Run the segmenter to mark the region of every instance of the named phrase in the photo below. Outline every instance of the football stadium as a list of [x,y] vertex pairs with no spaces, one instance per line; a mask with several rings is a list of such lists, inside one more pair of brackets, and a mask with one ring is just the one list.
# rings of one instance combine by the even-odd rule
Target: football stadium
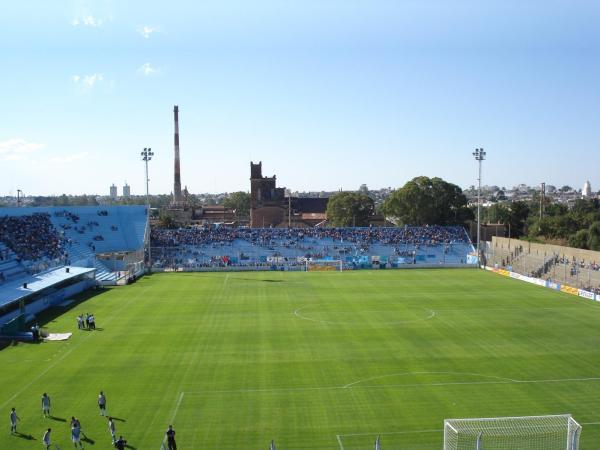
[[0,135],[0,383],[0,450],[600,450],[600,201],[598,159],[600,144],[600,1],[228,0],[72,0],[3,2],[0,19],[2,105]]
[[[0,434],[0,449],[40,448],[43,431],[51,427],[53,446],[70,449],[73,420],[77,421],[85,448],[110,448],[114,440],[108,428],[108,416],[130,449],[167,449],[165,431],[170,424],[176,429],[179,448],[279,449],[593,449],[600,440],[600,361],[598,299],[595,293],[557,282],[557,269],[546,265],[545,274],[555,278],[531,277],[531,268],[547,260],[531,249],[495,239],[483,246],[481,266],[469,234],[460,226],[308,228],[151,227],[146,206],[0,208],[1,365],[0,410],[16,413],[15,430]],[[44,392],[51,399],[48,414],[42,414],[41,401]],[[98,408],[99,395],[105,397],[105,410]]]

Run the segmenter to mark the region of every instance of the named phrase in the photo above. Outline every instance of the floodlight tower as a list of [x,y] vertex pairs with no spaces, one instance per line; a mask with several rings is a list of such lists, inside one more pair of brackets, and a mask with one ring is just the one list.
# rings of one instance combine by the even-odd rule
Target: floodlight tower
[[477,261],[478,267],[481,267],[480,239],[481,229],[480,219],[481,199],[481,183],[482,161],[485,159],[486,153],[483,148],[476,148],[474,152],[472,153],[478,163],[478,185],[477,208]]
[[150,148],[144,148],[141,153],[142,159],[145,163],[145,171],[146,193],[147,221],[146,227],[148,239],[148,267],[151,268],[151,232],[149,219],[150,217],[149,184],[148,169],[148,163],[152,158],[154,154]]

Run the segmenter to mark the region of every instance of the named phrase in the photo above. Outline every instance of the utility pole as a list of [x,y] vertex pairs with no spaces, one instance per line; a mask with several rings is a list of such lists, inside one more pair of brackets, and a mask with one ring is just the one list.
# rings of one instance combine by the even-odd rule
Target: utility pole
[[151,241],[150,216],[149,186],[148,163],[152,158],[154,154],[150,148],[144,148],[141,153],[142,159],[145,164],[145,171],[146,193],[147,222],[146,226],[148,239],[148,266],[151,271],[152,260],[151,257]]
[[543,218],[544,214],[545,202],[545,189],[546,185],[545,182],[541,182],[540,197],[540,223]]
[[485,159],[486,153],[483,148],[476,148],[474,152],[472,153],[478,163],[478,185],[477,208],[477,259],[478,267],[481,267],[480,235],[481,235],[480,211],[481,207],[481,183],[482,161]]

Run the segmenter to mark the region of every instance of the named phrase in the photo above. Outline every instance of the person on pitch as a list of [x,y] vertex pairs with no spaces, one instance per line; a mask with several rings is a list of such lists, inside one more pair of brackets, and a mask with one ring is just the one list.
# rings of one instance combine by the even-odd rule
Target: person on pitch
[[50,398],[47,393],[44,393],[41,399],[42,412],[43,412],[44,417],[50,417],[50,407],[51,405]]

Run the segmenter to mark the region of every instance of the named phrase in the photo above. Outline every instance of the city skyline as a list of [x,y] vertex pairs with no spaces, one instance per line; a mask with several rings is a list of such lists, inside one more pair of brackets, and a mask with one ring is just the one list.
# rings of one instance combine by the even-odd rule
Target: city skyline
[[248,191],[249,161],[263,161],[265,175],[277,175],[280,184],[295,191],[357,189],[362,182],[371,188],[398,187],[418,175],[437,176],[465,188],[476,183],[477,167],[471,153],[476,147],[486,148],[482,183],[508,187],[522,183],[536,185],[541,182],[580,189],[586,179],[597,190],[600,176],[593,163],[600,147],[599,36],[600,6],[584,2],[462,2],[451,5],[444,2],[307,2],[289,5],[267,0],[250,5],[243,2],[129,2],[126,6],[112,1],[75,1],[62,9],[40,1],[5,6],[0,23],[0,45],[7,70],[0,72],[4,92],[0,144],[0,195],[15,195],[18,188],[27,195],[106,194],[111,183],[121,186],[126,179],[135,195],[144,193],[144,168],[138,154],[146,146],[156,153],[150,165],[150,192],[158,194],[173,191],[173,104],[180,107],[181,183],[194,193]]

